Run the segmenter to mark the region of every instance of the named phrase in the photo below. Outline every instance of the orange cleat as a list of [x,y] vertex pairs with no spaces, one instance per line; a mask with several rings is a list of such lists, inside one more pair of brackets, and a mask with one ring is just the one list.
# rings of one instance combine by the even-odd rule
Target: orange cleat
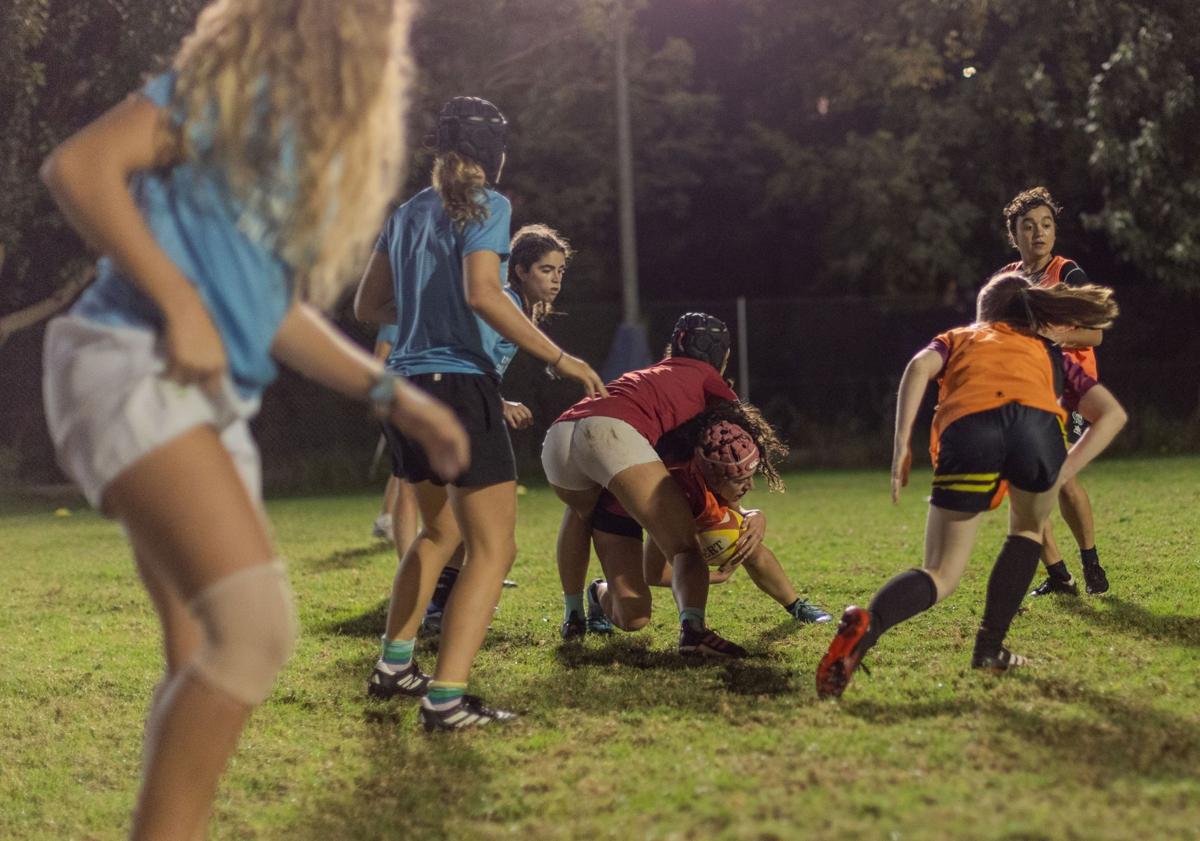
[[860,662],[864,652],[858,649],[870,626],[870,612],[852,605],[845,609],[829,648],[818,666],[816,674],[816,685],[818,697],[822,699],[841,696]]

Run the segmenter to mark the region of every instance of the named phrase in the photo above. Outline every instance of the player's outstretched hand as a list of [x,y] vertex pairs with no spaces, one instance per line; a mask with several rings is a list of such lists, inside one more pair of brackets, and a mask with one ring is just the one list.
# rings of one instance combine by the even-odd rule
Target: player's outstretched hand
[[898,443],[894,453],[891,471],[891,499],[894,504],[898,502],[901,488],[907,486],[910,474],[912,458],[911,446],[907,441],[902,444]]
[[585,362],[577,357],[564,353],[561,359],[552,367],[559,375],[575,380],[583,385],[586,396],[607,396],[608,393],[603,381],[595,371]]
[[397,379],[395,386],[395,398],[387,419],[421,446],[432,468],[440,478],[449,481],[458,476],[468,466],[470,455],[467,435],[452,411],[442,403],[419,390],[403,379]]
[[186,305],[186,309],[165,313],[164,348],[167,360],[166,374],[169,379],[182,384],[198,383],[211,395],[216,395],[220,390],[222,378],[227,369],[227,357],[219,334],[206,308],[197,296],[194,301]]
[[739,535],[733,555],[717,569],[721,572],[732,571],[753,555],[756,550],[761,546],[765,537],[766,523],[765,514],[760,510],[755,509],[744,512]]
[[506,400],[502,400],[502,411],[505,422],[513,429],[525,429],[532,425],[533,421],[533,416],[531,410],[522,403]]

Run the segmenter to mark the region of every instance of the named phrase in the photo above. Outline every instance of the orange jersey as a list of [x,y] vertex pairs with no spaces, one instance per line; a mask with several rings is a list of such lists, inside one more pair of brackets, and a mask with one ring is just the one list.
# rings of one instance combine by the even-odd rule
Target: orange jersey
[[1013,402],[1050,412],[1065,422],[1066,412],[1059,404],[1062,380],[1062,361],[1045,340],[1022,333],[1002,322],[975,324],[950,330],[936,337],[932,346],[945,351],[945,364],[939,376],[939,394],[932,427],[930,454],[936,465],[939,436],[954,421],[967,415],[989,410]]
[[[1051,260],[1036,277],[1030,276],[1036,286],[1047,288],[1055,286],[1064,280],[1063,275],[1064,269],[1068,269],[1068,273],[1079,268],[1077,263],[1061,256],[1055,256]],[[1075,360],[1091,378],[1098,380],[1098,366],[1094,348],[1080,348],[1078,349],[1064,350],[1064,354]],[[1006,265],[1001,272],[1015,271],[1024,273],[1023,264],[1019,261]]]
[[681,464],[669,466],[669,472],[684,493],[699,531],[710,529],[724,522],[727,505],[711,491],[698,468],[691,460]]

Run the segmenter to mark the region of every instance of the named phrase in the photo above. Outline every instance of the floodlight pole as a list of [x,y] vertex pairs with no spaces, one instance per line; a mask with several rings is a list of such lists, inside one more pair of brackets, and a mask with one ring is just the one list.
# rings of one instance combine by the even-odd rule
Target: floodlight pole
[[632,143],[627,64],[627,41],[629,22],[628,0],[618,0],[614,5],[615,79],[618,176],[618,212],[621,265],[623,316],[601,372],[604,379],[613,379],[628,371],[644,367],[651,362],[645,327],[641,320],[638,283]]
[[623,295],[623,320],[625,324],[637,324],[640,319],[634,203],[634,190],[627,62],[627,42],[629,15],[626,4],[623,0],[616,5],[615,17],[616,105],[618,170],[619,230]]

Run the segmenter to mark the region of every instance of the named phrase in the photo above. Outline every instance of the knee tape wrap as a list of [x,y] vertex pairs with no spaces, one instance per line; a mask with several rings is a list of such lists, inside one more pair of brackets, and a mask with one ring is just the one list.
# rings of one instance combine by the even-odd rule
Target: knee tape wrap
[[278,561],[246,568],[222,578],[197,595],[191,604],[191,610],[205,630],[205,642],[193,664],[198,674],[211,685],[247,705],[256,706],[268,696],[278,673],[292,652],[299,631],[292,596],[282,562]]

